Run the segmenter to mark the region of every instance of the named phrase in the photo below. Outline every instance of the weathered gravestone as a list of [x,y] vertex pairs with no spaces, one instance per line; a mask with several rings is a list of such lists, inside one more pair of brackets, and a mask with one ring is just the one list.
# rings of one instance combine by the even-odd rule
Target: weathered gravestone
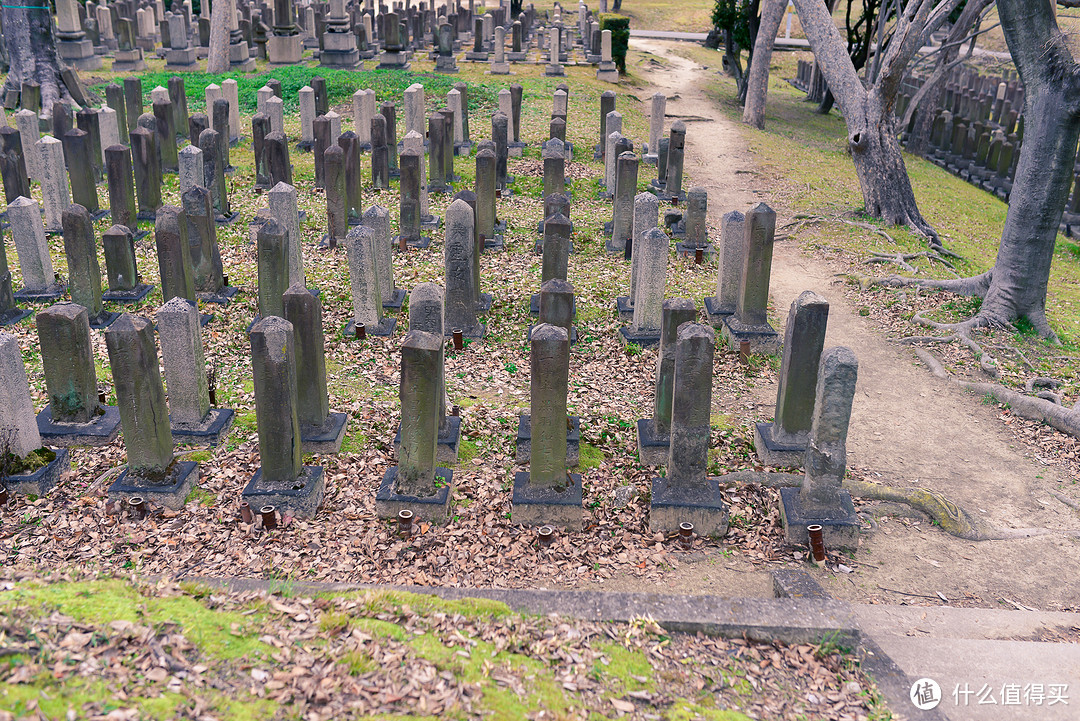
[[816,524],[823,526],[823,540],[828,547],[857,547],[860,522],[853,506],[850,494],[841,488],[846,469],[846,441],[858,371],[858,362],[854,353],[846,347],[834,347],[825,351],[821,358],[817,378],[816,395],[805,460],[806,473],[800,488],[785,488],[781,490],[781,518],[787,542],[795,544],[806,544],[808,539],[807,525]]
[[402,360],[400,390],[401,422],[398,449],[398,465],[387,470],[376,496],[376,512],[382,517],[396,517],[399,511],[409,509],[422,519],[438,522],[446,520],[452,494],[452,473],[450,469],[437,467],[441,400],[444,392],[443,336],[411,329],[406,335],[401,346]]
[[122,501],[135,495],[174,510],[181,509],[200,476],[197,462],[173,459],[173,442],[164,388],[159,368],[153,325],[148,319],[125,313],[105,334],[123,430],[127,467],[108,489],[109,498]]
[[662,325],[655,377],[653,417],[639,419],[636,423],[639,459],[641,465],[662,465],[667,462],[669,448],[675,373],[675,361],[679,327],[684,323],[696,322],[697,311],[692,299],[664,299],[662,307]]
[[669,451],[665,476],[653,478],[649,526],[650,532],[667,534],[679,531],[681,523],[692,523],[694,533],[722,538],[728,530],[728,514],[717,479],[707,476],[715,337],[713,328],[688,321],[680,326],[676,335]]
[[260,466],[242,493],[242,497],[254,510],[269,507],[283,514],[306,520],[313,517],[322,501],[325,490],[325,478],[322,466],[303,466],[302,461],[302,440],[298,412],[298,391],[294,329],[291,323],[279,316],[265,316],[252,326],[250,337],[255,401],[259,440]]
[[51,449],[44,446],[35,419],[29,385],[17,336],[0,332],[0,431],[4,454],[11,454],[7,471],[0,480],[0,487],[14,494],[42,496],[50,490],[70,467],[69,454],[66,448]]
[[787,320],[776,404],[773,423],[755,423],[754,443],[759,457],[763,463],[773,466],[800,466],[805,459],[807,443],[813,416],[818,371],[827,327],[829,305],[826,299],[811,291],[805,291],[792,303]]
[[49,403],[37,416],[38,431],[48,444],[62,447],[75,446],[102,446],[112,442],[119,433],[120,417],[116,407],[106,406],[100,401],[86,307],[73,303],[58,303],[38,313],[36,317],[38,340]]
[[325,352],[321,300],[302,284],[292,284],[283,295],[284,318],[293,326],[296,356],[297,396],[297,412],[300,425],[303,452],[333,454],[340,450],[346,431],[348,417],[346,413],[330,412],[326,376]]
[[530,415],[520,416],[517,443],[517,459],[519,463],[529,461],[529,471],[515,473],[512,496],[511,521],[527,525],[548,524],[572,531],[580,530],[582,515],[582,484],[580,475],[568,473],[567,468],[577,463],[580,434],[577,418],[567,416],[567,399],[569,368],[569,339],[565,328],[543,324],[533,330],[531,338],[531,382]]

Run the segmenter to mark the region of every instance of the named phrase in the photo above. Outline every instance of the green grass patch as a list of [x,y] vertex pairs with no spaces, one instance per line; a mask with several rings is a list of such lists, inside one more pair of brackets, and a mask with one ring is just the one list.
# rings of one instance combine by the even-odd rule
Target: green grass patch
[[604,452],[595,446],[583,441],[579,445],[579,458],[577,468],[581,471],[586,471],[600,466],[605,458]]
[[79,622],[106,624],[111,621],[122,620],[155,627],[170,623],[179,625],[187,638],[209,658],[224,660],[244,658],[262,658],[274,649],[244,633],[254,622],[263,619],[259,612],[244,616],[239,613],[210,610],[201,601],[189,596],[157,597],[143,595],[137,588],[119,579],[40,585],[24,584],[12,590],[0,592],[0,613],[6,608],[30,609],[43,617],[55,611],[71,617]]

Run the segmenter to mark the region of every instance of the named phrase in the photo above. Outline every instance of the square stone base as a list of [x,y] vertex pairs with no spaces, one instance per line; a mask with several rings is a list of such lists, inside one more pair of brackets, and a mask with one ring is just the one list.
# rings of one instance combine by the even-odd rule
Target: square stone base
[[[421,216],[421,226],[429,228],[436,229],[440,227],[442,222],[440,217],[429,213],[425,216]],[[466,155],[468,154],[468,150],[466,150]]]
[[[446,416],[446,430],[439,433],[437,444],[436,463],[453,465],[457,463],[461,437],[461,418],[457,416]],[[394,440],[394,447],[395,453],[400,459],[401,430],[399,425]]]
[[103,310],[100,314],[90,319],[89,325],[91,328],[100,330],[108,327],[120,317],[120,313]]
[[198,62],[196,52],[194,48],[189,48],[185,49],[171,49],[166,52],[166,70],[171,70],[192,71],[197,70]]
[[[478,324],[470,328],[466,328],[462,329],[463,338],[474,340],[478,340],[483,339],[486,334],[486,325],[478,323]],[[444,325],[444,338],[453,338],[453,328]]]
[[[431,241],[430,237],[422,236],[420,238],[406,241],[407,247],[418,250],[427,249],[430,245]],[[399,250],[400,235],[392,237],[392,245],[395,250]]]
[[776,331],[768,325],[750,327],[741,325],[733,315],[724,318],[721,332],[731,350],[738,351],[742,341],[750,341],[750,352],[754,354],[771,355],[777,355],[781,348],[781,341]]
[[487,73],[494,75],[511,75],[509,62],[499,63],[491,60],[489,72]]
[[484,52],[480,52],[468,51],[465,57],[466,60],[472,62],[487,62],[489,59],[488,53]]
[[545,68],[544,75],[550,77],[565,77],[565,70],[561,64],[548,64]]
[[523,62],[527,60],[527,52],[506,52],[505,56],[508,61],[513,62]]
[[608,236],[605,240],[605,251],[610,256],[620,256],[625,257],[625,240],[621,243],[614,242],[609,233],[608,224],[605,224],[605,232]]
[[30,316],[34,312],[30,309],[23,309],[16,306],[10,308],[5,312],[0,314],[0,327],[13,325],[18,323]]
[[658,466],[667,464],[670,444],[670,435],[656,435],[653,419],[637,419],[636,425],[639,459],[639,463],[644,466]]
[[[676,242],[676,251],[679,256],[687,256],[693,259],[696,255],[696,246],[686,244],[682,242]],[[709,260],[715,255],[715,248],[711,243],[704,246],[704,260]]]
[[[519,424],[516,442],[515,462],[521,465],[529,462],[531,455],[531,414],[524,414],[519,417]],[[566,463],[568,467],[576,466],[579,460],[580,440],[580,418],[575,416],[569,416],[570,425],[567,431],[567,450]]]
[[254,512],[258,512],[263,506],[272,505],[283,515],[287,512],[297,519],[309,519],[313,518],[324,497],[325,487],[325,478],[322,466],[303,466],[300,475],[291,483],[272,483],[263,481],[261,466],[257,471],[242,493],[242,499],[249,503]]
[[482,252],[493,251],[501,251],[505,246],[504,236],[501,234],[497,234],[492,237],[485,237],[484,240]]
[[301,424],[302,451],[306,453],[335,454],[340,450],[345,435],[348,422],[348,414],[339,412],[330,412],[322,425],[318,426],[306,424]]
[[383,301],[382,306],[384,309],[399,310],[402,306],[407,292],[403,289],[395,288],[392,293],[391,296]]
[[445,74],[451,74],[458,73],[459,69],[457,66],[456,59],[452,56],[440,56],[436,59],[435,72]]
[[629,326],[622,326],[619,330],[619,334],[618,338],[623,346],[633,343],[643,347],[659,346],[660,340],[660,330],[633,331]]
[[758,455],[763,464],[771,466],[794,467],[802,467],[805,461],[806,445],[788,445],[777,443],[772,437],[773,423],[756,423],[754,433],[754,444]]
[[141,49],[137,48],[131,50],[118,50],[113,61],[112,70],[114,73],[127,72],[138,72],[145,71],[147,68]]
[[630,303],[629,296],[618,296],[616,300],[616,310],[620,320],[627,322],[632,321],[633,315],[633,307]]
[[238,288],[230,286],[224,286],[217,292],[198,292],[196,297],[200,300],[207,303],[214,303],[222,305],[228,305],[233,297],[238,294]]
[[13,294],[16,301],[40,303],[51,303],[60,298],[66,290],[66,286],[55,284],[42,289],[33,289],[23,288]]
[[379,69],[394,69],[405,70],[409,68],[408,55],[403,52],[396,52],[384,51],[380,57],[380,61],[377,67]]
[[710,325],[718,329],[723,327],[725,319],[733,314],[733,311],[721,310],[720,303],[716,296],[708,296],[703,299],[703,304],[705,308],[707,319]]
[[825,518],[810,514],[803,509],[799,500],[800,488],[794,487],[781,488],[781,519],[784,530],[785,539],[788,543],[805,545],[809,543],[807,525],[820,524],[823,528],[823,540],[826,548],[848,547],[853,548],[858,546],[858,537],[861,524],[855,512],[850,494],[846,491],[840,491],[841,505],[831,517]]
[[108,489],[108,498],[115,500],[123,500],[132,496],[140,496],[147,501],[177,511],[184,507],[187,497],[199,480],[199,467],[195,461],[174,461],[162,482],[152,483],[126,469]]
[[582,482],[580,474],[568,474],[569,485],[561,493],[549,488],[530,485],[530,473],[526,471],[515,472],[513,485],[511,516],[511,523],[533,526],[551,525],[569,532],[580,532],[583,516],[582,504],[583,500]]
[[442,477],[444,481],[434,496],[424,497],[412,496],[395,493],[395,481],[398,469],[395,465],[387,469],[380,484],[375,501],[377,515],[382,518],[396,518],[400,510],[411,510],[414,514],[414,520],[425,520],[436,523],[444,523],[448,517],[452,492],[453,470],[437,467],[435,471],[436,478]]
[[114,406],[102,406],[103,414],[96,416],[94,420],[88,423],[53,423],[50,404],[37,414],[36,419],[38,429],[43,441],[52,446],[62,447],[83,446],[97,447],[107,445],[118,437],[121,423],[118,408]]
[[43,496],[56,485],[64,473],[70,469],[70,458],[69,451],[65,448],[55,448],[56,456],[52,462],[28,474],[8,476],[0,481],[0,485],[13,494]]
[[179,424],[171,421],[171,428],[174,444],[197,444],[215,447],[221,444],[227,437],[232,425],[235,415],[233,409],[212,408],[200,424]]
[[[396,323],[396,319],[388,317],[383,317],[378,325],[365,327],[365,331],[367,335],[388,337],[393,334]],[[350,339],[355,337],[356,324],[355,320],[351,320],[345,327],[343,333],[345,337]]]
[[102,298],[104,301],[124,303],[135,303],[141,301],[153,290],[154,286],[146,284],[140,284],[130,290],[108,290],[103,293]]
[[596,78],[601,81],[616,84],[620,83],[620,77],[617,69],[603,69],[604,63],[601,63],[601,69],[597,70],[596,74]]
[[654,478],[652,482],[651,504],[649,526],[650,533],[670,534],[678,531],[680,523],[689,522],[693,524],[695,533],[701,536],[723,537],[728,531],[729,515],[716,478],[706,478],[704,484],[689,493],[675,493],[669,490],[669,478]]

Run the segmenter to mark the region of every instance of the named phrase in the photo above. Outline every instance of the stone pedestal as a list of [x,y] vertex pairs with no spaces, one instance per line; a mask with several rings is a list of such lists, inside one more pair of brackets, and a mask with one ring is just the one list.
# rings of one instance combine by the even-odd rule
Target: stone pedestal
[[282,36],[274,35],[267,38],[267,49],[270,66],[290,66],[300,63],[303,51],[300,35]]
[[[532,441],[531,414],[524,414],[519,416],[519,423],[515,446],[515,461],[519,464],[530,463]],[[580,419],[575,416],[569,416],[566,432],[566,466],[576,466],[579,460],[580,446]]]

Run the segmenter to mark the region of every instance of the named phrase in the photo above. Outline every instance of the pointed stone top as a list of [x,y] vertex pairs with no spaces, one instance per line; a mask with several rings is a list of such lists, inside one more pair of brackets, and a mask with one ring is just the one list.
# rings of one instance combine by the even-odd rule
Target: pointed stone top
[[134,335],[146,332],[147,328],[152,328],[152,324],[147,318],[131,314],[125,312],[105,330],[106,336]]
[[617,97],[615,92],[610,90],[607,90],[602,93],[601,97],[604,98],[613,98]]
[[387,208],[377,204],[371,206],[364,211],[362,219],[363,223],[370,226],[376,222],[380,222],[384,220],[389,220],[389,212]]
[[684,298],[671,298],[663,300],[662,307],[665,310],[684,310],[691,311],[696,310],[696,304],[692,299]]
[[283,181],[279,181],[268,193],[273,194],[287,194],[296,195],[297,192],[294,186],[288,184]]
[[424,135],[415,130],[410,130],[404,137],[404,139],[412,139],[414,138],[422,140]]
[[272,361],[281,363],[285,358],[285,353],[288,342],[293,336],[293,325],[283,318],[275,316],[264,316],[251,328],[251,340],[253,347],[259,338],[265,346]]
[[654,227],[645,231],[642,237],[645,242],[669,243],[669,239],[667,234],[663,230],[658,227]]
[[680,343],[686,340],[697,338],[707,339],[709,343],[715,343],[715,332],[711,326],[694,322],[687,322],[680,325],[678,330],[677,339]]
[[436,284],[431,282],[426,282],[418,285],[413,288],[410,293],[410,303],[415,304],[422,301],[426,301],[431,302],[435,301],[442,302],[444,294],[444,290]]
[[760,215],[763,214],[771,214],[775,217],[775,213],[771,207],[767,203],[761,202],[753,206],[748,212],[751,213]]
[[[47,144],[51,145],[63,142],[51,135],[44,135],[36,142],[42,144]],[[117,146],[109,146],[112,147],[117,147]],[[125,146],[118,146],[121,147]]]
[[316,298],[308,288],[303,283],[294,283],[283,293],[283,297],[299,297],[303,298],[305,296],[312,299]]
[[103,235],[113,236],[118,235],[126,235],[128,236],[132,235],[130,228],[126,226],[118,224],[115,224],[104,231]]
[[629,160],[636,160],[637,156],[635,152],[629,150],[621,153],[618,157],[619,161],[624,159]]
[[827,311],[829,307],[829,301],[819,294],[811,290],[806,290],[801,293],[795,301],[795,305],[800,308],[822,307]]
[[541,294],[548,293],[574,293],[574,287],[569,281],[557,278],[547,280],[541,284],[540,289]]
[[338,118],[342,117],[339,114],[332,110],[331,110],[324,116],[327,118]]
[[449,234],[450,226],[458,226],[467,224],[471,226],[474,218],[474,212],[470,205],[465,201],[461,199],[455,199],[446,210],[446,219],[447,231]]
[[677,119],[671,126],[671,130],[674,132],[685,133],[686,131],[686,125],[681,119]]
[[346,238],[347,241],[354,242],[365,240],[370,240],[374,238],[374,233],[373,229],[365,225],[357,225],[350,227],[347,233]]
[[448,91],[447,95],[448,97],[453,96],[460,96],[461,94],[459,90],[455,87]]
[[482,155],[486,158],[495,158],[495,150],[491,148],[485,148],[480,149],[477,154],[477,158]]
[[179,220],[179,215],[184,211],[180,207],[168,205],[163,205],[156,211],[155,226],[155,231],[166,230],[173,230],[174,227],[178,228]]
[[659,200],[656,195],[650,192],[645,191],[637,194],[634,198],[635,205],[642,204],[649,204],[659,206]]
[[462,200],[470,204],[470,206],[475,205],[477,198],[476,194],[472,190],[464,189],[459,191],[453,196],[453,200]]
[[[220,86],[216,83],[212,83],[206,86],[206,90],[209,91],[220,90]],[[264,88],[269,89],[265,85]]]
[[545,341],[560,341],[569,343],[569,337],[566,329],[560,326],[543,323],[534,327],[531,336],[531,342],[534,344]]
[[41,311],[37,315],[39,316],[44,314],[52,316],[58,316],[73,319],[77,319],[81,315],[88,326],[88,311],[84,306],[67,301],[63,301],[55,304]]
[[443,345],[443,338],[432,333],[419,330],[409,330],[406,334],[402,342],[402,349],[411,349],[431,351],[435,352],[441,349]]
[[271,217],[266,219],[260,227],[257,234],[260,236],[275,236],[273,235],[284,236],[286,232],[285,228],[275,219]]
[[36,208],[38,205],[36,200],[22,196],[18,196],[15,200],[8,204],[8,207],[19,207],[32,206]]
[[188,315],[193,314],[197,315],[198,311],[196,306],[186,299],[179,296],[175,296],[161,306],[158,310],[158,314],[179,314]]

